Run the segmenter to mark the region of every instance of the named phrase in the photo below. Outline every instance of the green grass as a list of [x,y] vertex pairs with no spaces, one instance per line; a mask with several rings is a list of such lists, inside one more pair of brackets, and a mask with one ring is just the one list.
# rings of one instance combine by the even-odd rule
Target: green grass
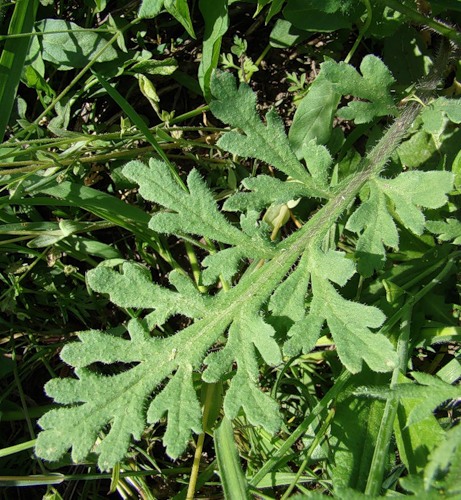
[[[211,11],[208,2],[173,0],[154,19],[137,17],[140,2],[44,2],[20,0],[1,4],[0,39],[0,273],[0,480],[2,498],[106,498],[109,492],[120,498],[284,498],[327,495],[344,498],[408,495],[454,498],[461,494],[457,468],[461,464],[459,423],[460,335],[459,242],[460,179],[461,67],[457,50],[441,70],[438,83],[402,145],[386,160],[385,175],[393,180],[402,172],[453,172],[454,183],[443,206],[427,201],[438,189],[435,185],[404,211],[387,196],[381,206],[380,232],[388,227],[387,210],[398,228],[398,246],[386,243],[386,261],[379,265],[380,249],[371,258],[362,235],[348,220],[376,189],[367,184],[327,231],[322,250],[339,250],[362,271],[334,290],[349,301],[380,309],[387,318],[378,331],[393,343],[399,364],[391,373],[375,373],[366,365],[357,373],[348,372],[326,322],[312,351],[284,357],[271,367],[257,354],[258,385],[279,404],[282,424],[275,434],[253,424],[242,410],[231,420],[224,415],[223,397],[237,369],[235,362],[217,385],[202,382],[203,367],[192,372],[193,387],[201,399],[204,432],[194,436],[185,453],[172,461],[162,444],[168,418],[146,426],[140,440],[131,442],[127,456],[109,472],[98,470],[96,453],[75,464],[69,452],[54,464],[38,458],[33,451],[40,428],[36,421],[56,405],[43,391],[48,380],[76,377],[58,354],[84,330],[103,330],[124,340],[128,321],[142,317],[141,309],[117,306],[92,289],[86,273],[102,265],[114,271],[126,259],[143,265],[154,282],[171,289],[167,278],[173,270],[189,278],[204,297],[229,293],[271,261],[257,256],[242,260],[238,275],[222,277],[215,284],[203,283],[203,260],[228,246],[179,229],[174,235],[151,230],[151,215],[163,210],[161,203],[141,197],[137,180],[124,175],[123,166],[132,160],[162,159],[180,189],[185,189],[187,175],[196,167],[220,208],[244,183],[261,174],[283,181],[285,170],[240,152],[245,142],[218,141],[234,122],[214,116],[211,76],[214,69],[226,69],[257,91],[258,113],[264,117],[271,106],[281,116],[293,148],[302,157],[299,144],[321,136],[332,159],[327,187],[316,191],[332,198],[356,176],[361,159],[386,132],[403,104],[426,98],[415,85],[436,63],[442,35],[456,45],[461,35],[452,25],[461,24],[461,8],[448,0],[431,1],[433,16],[409,2],[345,2],[347,9],[333,12],[311,11],[300,1],[232,2],[217,1]],[[347,62],[357,69],[368,54],[378,55],[395,77],[390,96],[399,106],[364,123],[335,116],[336,107],[357,101],[379,107],[379,101],[345,93],[316,78],[324,61]],[[274,242],[284,242],[318,215],[325,200],[297,193],[291,205],[276,204],[261,210]],[[277,330],[276,341],[282,345],[293,322],[289,303],[284,310],[273,298],[262,304],[260,315]],[[170,339],[193,321],[177,313],[166,322],[152,327],[152,335]],[[47,18],[76,23],[82,30],[34,33]],[[412,206],[423,207],[425,219],[435,222],[418,233],[409,229]],[[113,364],[93,363],[91,370],[114,375],[133,367],[128,361]],[[301,307],[310,312],[314,284],[315,276]],[[252,119],[241,114],[234,128],[243,131]],[[234,227],[240,227],[237,212],[223,212]],[[210,349],[214,352],[226,345],[226,333]],[[375,81],[374,99],[388,84]],[[150,80],[148,100],[139,75]],[[410,185],[407,198],[424,188]],[[315,130],[295,124],[303,122],[316,124]],[[156,3],[143,0],[144,13]],[[103,426],[97,439],[104,439],[109,429]],[[283,183],[283,190],[296,186],[296,181]]]

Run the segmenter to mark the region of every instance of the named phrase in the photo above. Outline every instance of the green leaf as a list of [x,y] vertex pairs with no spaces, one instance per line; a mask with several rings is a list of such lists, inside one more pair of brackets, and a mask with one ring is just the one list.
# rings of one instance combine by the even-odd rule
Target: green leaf
[[181,314],[193,318],[199,318],[204,315],[208,304],[207,298],[200,294],[188,277],[173,270],[169,277],[170,282],[178,289],[178,293],[153,283],[149,271],[145,268],[134,263],[124,262],[122,266],[122,272],[119,273],[105,266],[100,266],[87,273],[87,280],[90,287],[96,292],[109,294],[111,301],[121,307],[130,307],[155,310],[155,315],[150,314],[150,319],[161,325],[170,317],[176,314]]
[[[87,367],[75,371],[79,379],[54,379],[46,385],[46,392],[58,402],[75,405],[50,411],[41,418],[39,423],[43,430],[37,439],[36,451],[39,456],[52,461],[58,459],[72,446],[72,457],[75,462],[85,460],[90,451],[95,450],[99,455],[99,466],[103,471],[112,467],[123,458],[131,438],[139,439],[145,427],[144,407],[146,399],[158,383],[161,370],[151,374],[149,368],[150,360],[160,356],[157,347],[160,342],[148,338],[148,334],[139,323],[134,320],[129,324],[130,341],[114,337],[95,331],[83,332],[79,336],[83,344],[69,344],[62,350],[62,358],[76,367],[84,367],[96,361],[108,363],[119,361],[127,363],[138,362],[137,366],[117,375],[111,376],[102,376],[91,371]],[[112,426],[106,436],[95,446],[96,439],[103,426],[110,422]]]
[[[164,339],[151,338],[146,322],[135,318],[128,323],[129,341],[97,330],[79,333],[80,342],[66,345],[61,354],[63,360],[76,368],[77,379],[54,379],[46,385],[47,394],[58,402],[72,406],[53,410],[40,419],[39,423],[43,430],[37,440],[36,451],[39,456],[52,461],[58,459],[71,447],[74,462],[84,461],[91,450],[99,455],[98,464],[101,470],[107,470],[123,459],[131,438],[139,439],[146,425],[145,407],[153,392],[174,371],[171,388],[160,394],[157,408],[156,398],[150,405],[147,417],[156,420],[165,410],[166,398],[169,402],[168,411],[173,422],[167,432],[168,453],[174,457],[184,451],[190,430],[201,431],[200,412],[191,383],[186,381],[191,374],[190,366],[196,368],[198,360],[203,358],[206,349],[199,339],[201,335],[214,331],[212,343],[221,335],[226,325],[220,320],[204,325],[199,322],[182,331],[182,335]],[[87,367],[97,362],[109,365],[127,363],[125,371],[108,376],[97,373]],[[111,428],[95,443],[100,432],[109,423]],[[179,396],[170,401],[168,394]],[[177,433],[178,425],[182,425],[181,432]]]
[[[247,84],[243,84],[237,89],[234,77],[230,73],[215,72],[212,78],[211,85],[212,92],[215,99],[210,106],[214,115],[224,122],[244,132],[242,133],[235,131],[225,133],[218,141],[218,146],[232,153],[240,156],[257,158],[276,168],[287,175],[311,187],[312,183],[311,177],[292,151],[287,139],[282,122],[276,113],[272,110],[266,114],[266,125],[264,125],[257,113],[255,95]],[[228,105],[233,102],[233,106]]]
[[[303,256],[300,261],[297,267],[278,287],[271,296],[269,303],[269,309],[271,312],[271,324],[274,325],[279,333],[286,333],[295,322],[299,322],[304,319],[306,312],[307,291],[310,280],[309,265],[309,261],[306,256]],[[312,348],[315,343],[316,339],[311,342]]]
[[425,107],[421,114],[421,118],[423,122],[423,127],[425,131],[433,135],[441,133],[445,127],[445,122],[447,119],[453,123],[457,124],[461,123],[461,103],[459,100],[440,97]]
[[270,34],[270,46],[277,48],[287,48],[292,46],[301,42],[309,36],[309,33],[294,27],[290,22],[284,19],[277,19],[277,20]]
[[138,16],[140,18],[152,18],[158,15],[162,9],[164,4],[164,0],[143,0],[139,9]]
[[[395,422],[394,423],[394,430],[397,447],[400,457],[407,468],[410,474],[420,473],[424,468],[428,462],[428,456],[430,452],[444,437],[444,432],[437,420],[433,414],[428,414],[426,418],[407,427],[408,416],[415,406],[419,404],[420,398],[414,398],[406,397],[400,399]],[[412,383],[409,379],[400,374],[399,383]]]
[[168,418],[167,429],[164,436],[163,441],[167,449],[167,453],[174,458],[178,457],[183,451],[187,445],[192,431],[198,434],[202,432],[201,414],[201,409],[192,381],[192,365],[182,365],[165,387],[150,405],[147,414],[147,421],[150,423],[155,423],[166,413],[168,413]]
[[315,140],[317,144],[325,144],[329,141],[332,131],[334,115],[339,102],[340,96],[335,90],[334,85],[324,77],[324,73],[321,68],[319,75],[311,85],[307,94],[301,101],[295,113],[292,125],[289,132],[289,141],[295,152],[298,157],[302,157],[303,145]]
[[[2,49],[0,60],[0,109],[2,110],[0,114],[0,141],[3,141],[6,128],[8,124],[15,100],[17,90],[23,69],[31,39],[27,37],[11,38],[7,39]],[[15,35],[32,32],[38,6],[38,0],[18,0],[15,5],[14,10],[9,23],[8,30],[8,35]]]
[[286,203],[291,200],[309,196],[310,192],[305,185],[299,182],[284,182],[277,178],[265,175],[261,175],[251,178],[247,178],[242,181],[242,185],[252,192],[239,192],[234,194],[226,200],[223,206],[223,210],[245,212],[253,210],[260,210],[269,205],[282,204]]
[[372,370],[379,372],[389,372],[397,365],[397,357],[392,345],[388,339],[381,334],[371,332],[369,328],[378,328],[383,322],[385,318],[379,309],[347,300],[342,297],[330,282],[332,281],[343,286],[354,272],[353,263],[345,259],[343,254],[331,251],[325,254],[317,251],[310,254],[308,268],[311,273],[311,283],[313,296],[309,310],[309,315],[294,324],[287,334],[291,337],[284,345],[284,353],[288,355],[295,355],[301,352],[308,352],[313,348],[325,320],[330,330],[336,345],[339,357],[346,368],[352,373],[358,373],[361,369],[364,360]]
[[450,218],[445,221],[426,221],[426,227],[431,233],[436,234],[441,241],[452,241],[453,244],[461,244],[461,223],[459,220]]
[[308,31],[323,31],[328,32],[343,28],[347,28],[351,26],[352,22],[357,15],[358,18],[358,11],[363,10],[362,6],[350,0],[326,0],[320,4],[314,0],[289,0],[283,12],[286,19],[293,23],[295,27]]
[[[168,423],[164,440],[172,457],[185,451],[191,431],[202,431],[194,382],[225,382],[224,411],[229,419],[244,413],[249,422],[275,433],[281,423],[278,405],[260,385],[260,364],[277,365],[283,361],[279,342],[289,336],[284,348],[286,355],[307,352],[315,345],[324,324],[333,338],[342,365],[352,373],[367,372],[363,362],[376,372],[389,372],[397,366],[397,356],[390,341],[381,333],[371,333],[382,325],[385,317],[378,308],[349,300],[341,295],[338,288],[345,285],[355,272],[353,260],[343,253],[328,248],[328,235],[368,182],[376,176],[386,159],[372,150],[360,171],[337,186],[334,192],[323,193],[328,200],[322,208],[316,205],[305,225],[275,244],[267,240],[267,226],[254,208],[274,196],[267,192],[281,185],[259,178],[252,185],[261,190],[248,205],[239,222],[231,223],[220,210],[210,190],[196,170],[189,174],[186,187],[166,162],[151,159],[148,166],[135,160],[125,167],[124,176],[140,185],[139,194],[154,203],[152,217],[114,198],[112,205],[99,192],[78,189],[71,182],[45,187],[43,191],[64,200],[46,199],[52,202],[81,206],[127,227],[132,227],[147,240],[156,236],[152,229],[183,236],[188,235],[207,236],[225,246],[221,251],[206,258],[203,262],[221,273],[232,273],[241,255],[256,259],[226,291],[214,287],[212,296],[202,297],[191,280],[177,271],[170,274],[171,289],[153,283],[147,270],[138,265],[123,263],[121,272],[102,265],[88,274],[89,285],[123,307],[143,309],[127,325],[129,338],[118,330],[82,332],[78,334],[80,341],[67,345],[62,352],[63,360],[76,368],[76,379],[52,380],[47,387],[48,394],[66,407],[54,410],[39,420],[43,429],[37,441],[37,455],[55,461],[71,448],[74,461],[85,460],[91,451],[99,454],[99,467],[107,470],[123,459],[132,438],[139,439],[147,423],[167,416]],[[247,85],[237,88],[231,76],[219,74],[212,79],[212,89],[218,99],[215,108],[220,119],[239,129],[223,136],[223,144],[232,149],[268,161],[296,181],[284,183],[307,190],[297,192],[300,197],[317,196],[318,186],[326,183],[331,161],[327,151],[314,142],[303,146],[316,160],[306,170],[290,149],[280,121],[275,114],[266,115],[267,125],[260,120],[255,108],[255,99]],[[400,219],[413,228],[416,224],[413,219],[403,221],[407,202],[420,214],[420,206],[431,208],[444,204],[451,175],[441,172],[419,173],[408,172],[395,179],[378,179],[374,181],[385,194]],[[190,317],[192,321],[180,331],[174,331],[174,321],[163,328],[161,337],[157,328],[174,313]],[[390,155],[398,145],[394,129],[402,125],[400,120],[379,143]],[[284,330],[278,327],[285,318],[287,326]],[[427,179],[430,183],[430,193],[423,185]],[[283,197],[292,189],[284,187]],[[95,199],[94,204],[89,203],[90,193]]]
[[204,361],[208,366],[203,374],[203,380],[207,382],[217,382],[229,370],[233,362],[237,362],[237,371],[231,382],[224,399],[224,408],[227,416],[234,419],[242,407],[248,419],[254,425],[261,425],[272,432],[276,432],[280,426],[281,422],[276,402],[260,390],[257,383],[259,376],[259,370],[255,355],[256,348],[266,363],[274,366],[282,361],[279,347],[273,337],[275,330],[253,311],[244,308],[230,327],[228,341],[223,349],[206,357]]
[[132,66],[130,69],[138,73],[146,74],[151,75],[155,75],[168,76],[175,72],[178,67],[178,63],[175,58],[170,57],[162,60],[156,60],[152,59],[140,61]]
[[200,0],[199,7],[205,22],[205,30],[203,40],[202,56],[198,71],[198,79],[207,101],[211,100],[211,78],[213,70],[217,68],[220,52],[222,38],[229,26],[228,5],[228,0]]
[[191,19],[188,5],[187,0],[164,0],[164,7],[175,19],[181,23],[191,37],[195,39],[196,37],[193,27]]
[[234,245],[234,248],[224,250],[215,255],[209,256],[203,263],[209,268],[204,277],[204,282],[210,284],[221,274],[229,278],[235,274],[239,261],[245,256],[253,258],[266,258],[272,255],[273,251],[270,243],[262,231],[255,231],[251,234],[232,225],[219,210],[217,205],[211,193],[197,171],[193,169],[188,177],[187,184],[189,192],[182,189],[164,162],[150,158],[149,167],[138,161],[133,161],[127,164],[123,170],[124,176],[140,184],[140,193],[146,199],[157,203],[170,210],[154,214],[148,226],[155,231],[180,235],[187,234],[200,235],[225,244]]
[[353,120],[356,124],[367,123],[371,121],[376,117],[391,115],[395,115],[397,110],[390,93],[390,87],[394,83],[394,79],[386,66],[378,57],[371,55],[366,55],[359,66],[362,76],[350,65],[343,62],[326,61],[320,66],[323,75],[332,85],[335,92],[344,95],[352,95],[363,100],[360,101],[354,100],[344,107],[339,109],[338,116],[348,120]]
[[[44,34],[40,38],[43,59],[57,65],[59,70],[69,70],[75,68],[81,68],[87,65],[92,58],[107,44],[107,40],[99,33],[95,33],[90,30],[84,30],[75,23],[57,19],[45,19],[36,24],[36,29]],[[110,45],[98,57],[96,61],[101,62],[111,61],[117,58],[118,54],[116,50]]]
[[190,192],[185,192],[162,161],[151,158],[148,166],[137,160],[128,163],[123,169],[124,176],[140,185],[139,191],[144,199],[158,203],[171,211],[155,214],[148,225],[155,231],[166,233],[179,234],[183,233],[201,235],[227,244],[238,244],[242,236],[241,232],[227,221],[225,217],[221,214],[211,193],[197,171],[194,170],[189,174],[187,184]]
[[385,405],[382,401],[376,401],[364,400],[351,395],[351,391],[356,385],[361,384],[379,383],[384,378],[371,372],[365,368],[363,372],[352,377],[339,396],[335,404],[335,416],[332,423],[330,441],[330,452],[331,474],[333,482],[335,497],[343,499],[355,498],[350,490],[344,492],[344,488],[354,488],[354,491],[365,491],[367,480],[376,446]]
[[442,473],[446,474],[444,487],[451,493],[461,494],[461,480],[459,476],[459,472],[461,464],[461,426],[458,424],[447,431],[444,437],[439,440],[437,444],[432,450],[427,464],[424,471],[424,484],[426,490],[437,485],[437,481]]
[[425,224],[425,217],[419,207],[434,209],[439,208],[447,203],[447,195],[453,187],[453,175],[449,172],[425,172],[411,171],[406,172],[391,180],[380,179],[381,188],[392,202],[399,217],[401,222],[411,231],[416,234],[422,234]]
[[379,185],[375,181],[369,184],[369,196],[367,201],[361,204],[348,220],[346,228],[360,235],[356,247],[356,255],[358,259],[358,270],[363,276],[367,277],[372,275],[374,271],[382,269],[384,264],[386,253],[384,245],[397,249],[398,248],[399,238],[397,228],[387,208],[387,200]]
[[368,198],[352,215],[346,224],[346,228],[359,234],[356,253],[359,262],[358,269],[361,274],[366,277],[371,276],[374,271],[382,269],[385,261],[386,252],[385,245],[398,249],[399,241],[397,227],[394,221],[389,208],[389,202],[404,226],[417,235],[422,234],[425,226],[425,217],[420,207],[431,208],[439,208],[447,202],[447,194],[452,188],[453,176],[448,172],[419,172],[413,171],[403,173],[394,179],[378,178],[368,184],[369,190]]
[[418,403],[415,404],[408,416],[406,424],[409,426],[420,422],[432,414],[433,410],[445,401],[461,397],[461,388],[453,386],[444,382],[438,378],[422,372],[412,372],[412,376],[416,380],[417,384],[398,384],[395,389],[401,398],[413,398],[418,399]]

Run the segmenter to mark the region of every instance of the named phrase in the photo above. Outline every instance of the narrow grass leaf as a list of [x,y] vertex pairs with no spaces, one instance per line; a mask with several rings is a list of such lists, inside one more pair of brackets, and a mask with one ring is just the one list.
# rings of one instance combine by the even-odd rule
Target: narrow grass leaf
[[[3,141],[4,136],[15,100],[17,89],[19,84],[30,42],[30,37],[19,37],[21,38],[7,39],[3,48],[0,60],[0,141]],[[38,0],[17,0],[10,22],[8,29],[8,35],[15,35],[32,32],[33,27],[39,2]]]
[[153,147],[158,154],[164,161],[170,170],[179,185],[184,187],[184,185],[178,174],[166,155],[161,148],[147,125],[127,100],[101,75],[95,72],[94,73],[99,82],[135,125],[144,135],[146,139]]
[[216,430],[214,434],[214,439],[215,447],[221,480],[226,500],[242,500],[251,498],[249,492],[248,485],[240,464],[237,448],[235,443],[231,421],[225,416],[220,425]]

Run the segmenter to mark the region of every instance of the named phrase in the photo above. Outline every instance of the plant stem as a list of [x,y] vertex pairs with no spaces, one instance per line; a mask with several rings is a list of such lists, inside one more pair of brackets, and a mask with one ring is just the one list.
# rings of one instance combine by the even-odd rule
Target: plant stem
[[[387,400],[383,414],[382,420],[379,431],[365,491],[365,494],[371,496],[379,496],[387,463],[388,452],[392,436],[394,423],[399,403],[398,397],[392,397]],[[408,346],[410,338],[412,312],[414,305],[426,295],[433,288],[442,281],[452,268],[455,256],[453,254],[438,275],[431,280],[429,284],[408,300],[406,305],[402,309],[403,313],[401,323],[401,333],[398,339],[397,346],[397,352],[399,359],[399,365],[393,371],[390,387],[392,390],[398,382],[399,376],[406,373],[408,360]],[[461,252],[455,252],[459,255]]]
[[425,25],[454,42],[459,46],[461,46],[461,34],[452,28],[437,20],[425,16],[416,10],[409,7],[402,1],[392,0],[379,0],[380,2],[401,13],[411,20],[421,25]]
[[96,62],[97,60],[104,52],[108,48],[116,41],[120,34],[127,30],[139,22],[139,18],[137,18],[125,26],[111,38],[107,42],[101,49],[96,52],[91,60],[74,78],[63,90],[59,95],[55,97],[52,101],[30,126],[26,127],[22,132],[22,135],[30,130],[42,120],[56,105],[78,82]]
[[281,498],[281,500],[287,500],[293,490],[296,486],[310,459],[312,454],[323,439],[334,417],[335,413],[335,409],[331,408],[326,418],[318,432],[316,433],[315,437],[305,455],[305,457],[300,467],[290,485]]
[[255,62],[255,66],[259,66],[264,58],[270,50],[271,48],[270,42],[264,49],[260,56],[258,58]]
[[346,57],[344,61],[345,63],[349,63],[352,57],[359,45],[364,35],[368,29],[371,23],[372,17],[372,10],[370,0],[362,0],[366,7],[367,13],[366,21],[360,30],[359,34],[353,46]]
[[344,386],[351,376],[349,372],[343,370],[343,373],[338,377],[333,386],[325,395],[319,403],[314,407],[310,413],[283,444],[251,479],[248,483],[252,486],[257,486],[262,479],[275,468],[276,465],[284,458],[286,453],[290,450],[297,440],[303,436],[311,424],[327,407],[331,400],[335,399],[341,392]]
[[201,458],[205,436],[205,432],[202,432],[197,439],[196,447],[194,455],[193,464],[189,481],[188,488],[186,496],[186,500],[193,500],[195,496],[195,491],[200,465]]

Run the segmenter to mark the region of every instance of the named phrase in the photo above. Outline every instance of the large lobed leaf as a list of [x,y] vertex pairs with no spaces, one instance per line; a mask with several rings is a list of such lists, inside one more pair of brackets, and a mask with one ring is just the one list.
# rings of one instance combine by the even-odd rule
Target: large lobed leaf
[[[264,202],[285,201],[288,196],[317,196],[319,185],[325,185],[331,157],[314,142],[303,146],[316,159],[307,172],[291,150],[280,120],[271,112],[263,124],[256,112],[254,95],[246,84],[237,89],[232,76],[219,74],[212,79],[212,90],[216,100],[212,108],[219,118],[240,130],[226,133],[219,144],[234,153],[260,158],[293,178],[294,182],[273,182],[264,177],[246,181],[252,196],[229,199],[227,208],[243,212],[239,226],[231,223],[221,212],[205,182],[195,170],[189,174],[186,189],[179,185],[166,164],[152,159],[148,166],[138,161],[129,162],[123,173],[139,185],[140,195],[162,207],[150,218],[149,227],[153,230],[172,234],[206,236],[228,247],[202,261],[208,265],[210,283],[219,274],[232,277],[242,256],[264,259],[265,263],[247,270],[230,290],[207,297],[200,296],[191,280],[177,272],[171,272],[169,279],[175,290],[152,283],[149,272],[139,265],[124,263],[120,272],[102,265],[88,274],[89,285],[96,291],[107,293],[116,305],[147,310],[128,323],[129,339],[107,332],[92,331],[79,333],[80,341],[67,345],[62,352],[63,360],[76,368],[77,379],[52,380],[46,387],[47,393],[65,407],[53,410],[39,420],[43,429],[37,440],[37,454],[48,460],[57,460],[71,447],[74,461],[82,461],[92,451],[98,453],[100,469],[109,469],[122,460],[132,438],[139,439],[147,423],[154,423],[167,414],[167,425],[164,442],[170,455],[175,458],[186,449],[191,432],[201,432],[200,409],[193,383],[193,372],[202,371],[202,380],[210,382],[227,379],[228,387],[224,402],[225,414],[233,419],[242,409],[250,422],[275,433],[281,423],[276,403],[259,385],[259,362],[276,365],[282,361],[280,339],[289,336],[282,349],[287,356],[311,350],[325,324],[335,341],[340,360],[349,371],[357,374],[365,363],[376,372],[390,372],[398,363],[391,342],[382,333],[373,333],[386,319],[378,308],[345,299],[339,292],[355,272],[354,262],[341,252],[324,248],[325,237],[331,227],[351,204],[365,183],[377,175],[371,168],[350,179],[319,209],[301,229],[276,245],[268,241],[267,229],[259,219]],[[394,179],[375,179],[370,186],[370,196],[351,223],[361,238],[369,238],[380,253],[383,244],[392,245],[397,240],[383,197],[389,200],[402,224],[417,233],[424,229],[424,217],[419,207],[436,208],[444,204],[451,177],[442,173],[409,172]],[[192,319],[190,325],[170,336],[157,337],[151,332],[176,313]],[[377,204],[381,218],[370,221],[386,225],[389,234],[380,241],[363,216]]]

